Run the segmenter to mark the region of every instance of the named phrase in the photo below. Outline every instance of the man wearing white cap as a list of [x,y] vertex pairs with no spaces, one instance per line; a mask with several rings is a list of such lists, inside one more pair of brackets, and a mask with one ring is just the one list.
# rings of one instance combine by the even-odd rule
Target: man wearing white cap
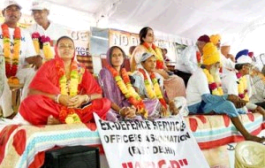
[[246,140],[254,141],[262,143],[265,142],[265,138],[260,138],[250,134],[246,129],[242,123],[239,117],[240,111],[236,108],[241,108],[245,106],[246,102],[242,100],[237,96],[233,94],[224,94],[221,86],[222,84],[220,80],[219,74],[220,60],[220,54],[216,46],[212,43],[207,43],[203,48],[203,53],[202,60],[203,66],[196,71],[191,77],[188,83],[187,92],[187,98],[189,113],[192,114],[212,114],[210,113],[219,114],[226,114],[231,120],[237,130],[243,135]]
[[52,22],[49,19],[48,21],[49,9],[49,5],[48,3],[43,1],[44,0],[37,0],[32,3],[31,11],[32,9],[32,15],[36,23],[37,24],[34,24],[28,29],[31,35],[34,33],[39,33],[40,36],[46,36],[50,38],[52,43],[50,44],[53,46],[57,40],[58,39],[63,36],[68,35],[67,31],[61,26]]
[[249,102],[249,97],[251,96],[252,90],[251,92],[251,87],[249,87],[250,83],[249,76],[252,70],[252,60],[248,55],[248,50],[242,50],[237,54],[236,59],[236,64],[235,66],[236,72],[232,71],[227,74],[222,80],[222,83],[223,91],[228,94],[233,94],[238,96],[242,99],[246,101],[247,103],[244,109],[246,113],[248,109],[249,110],[255,111],[261,113],[265,118],[265,112],[263,108],[254,104],[254,103]]
[[[19,78],[19,83],[24,84],[24,87],[22,93],[22,100],[27,94],[28,90],[28,86],[35,73],[34,68],[26,68],[27,64],[33,64],[37,65],[39,63],[38,58],[34,57],[37,56],[32,43],[32,40],[28,32],[16,26],[21,16],[21,7],[16,1],[12,0],[5,0],[2,10],[2,13],[5,18],[4,22],[1,26],[0,31],[0,46],[3,50],[3,54],[0,55],[5,57],[5,65],[6,77],[10,78],[14,79],[15,76],[18,80]],[[7,82],[7,78],[4,78],[4,88],[2,96],[0,98],[0,105],[3,111],[3,117],[7,117],[12,115],[13,111],[11,103],[11,91]]]

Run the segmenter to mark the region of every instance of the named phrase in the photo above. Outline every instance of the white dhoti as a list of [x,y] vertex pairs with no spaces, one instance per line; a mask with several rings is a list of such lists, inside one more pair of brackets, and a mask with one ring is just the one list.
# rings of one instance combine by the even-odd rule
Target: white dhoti
[[22,68],[24,69],[20,69],[17,73],[16,76],[19,80],[21,84],[24,84],[22,92],[21,101],[25,99],[27,97],[29,90],[29,86],[36,73],[36,71],[32,68]]
[[[7,117],[14,113],[12,106],[12,93],[8,84],[6,76],[4,74],[4,86],[2,95],[0,97],[0,105],[2,108],[3,113],[3,117]],[[28,88],[32,80],[35,75],[36,71],[32,68],[22,68],[24,69],[19,69],[16,75],[16,76],[19,80],[21,84],[24,84],[22,92],[21,101],[27,96],[29,90]]]
[[8,84],[6,76],[4,76],[4,83],[3,92],[0,98],[0,105],[2,109],[3,115],[3,117],[7,117],[11,115],[13,113],[12,104],[12,94]]

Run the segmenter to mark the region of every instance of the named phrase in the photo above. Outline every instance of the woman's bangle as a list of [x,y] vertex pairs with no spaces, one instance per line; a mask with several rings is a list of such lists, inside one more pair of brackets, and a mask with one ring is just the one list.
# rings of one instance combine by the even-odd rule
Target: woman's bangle
[[126,107],[122,107],[118,112],[121,116],[121,111]]
[[62,94],[58,94],[57,96],[56,94],[55,101],[56,103],[60,103],[59,100],[59,99],[61,95]]
[[91,100],[91,95],[86,95],[85,102],[86,103],[90,102]]

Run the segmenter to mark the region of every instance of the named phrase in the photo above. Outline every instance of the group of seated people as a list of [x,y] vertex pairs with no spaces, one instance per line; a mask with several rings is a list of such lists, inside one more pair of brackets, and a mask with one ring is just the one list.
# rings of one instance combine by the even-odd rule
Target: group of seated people
[[[149,27],[144,27],[139,32],[140,45],[135,48],[132,54],[130,66],[132,71],[128,73],[124,67],[125,53],[119,46],[111,46],[107,52],[107,65],[101,70],[97,81],[88,71],[85,67],[77,62],[75,56],[75,45],[73,40],[67,36],[63,36],[58,39],[54,47],[55,51],[54,58],[45,62],[36,72],[30,75],[34,78],[29,82],[28,89],[28,93],[23,95],[27,98],[22,101],[19,109],[19,113],[25,120],[34,125],[57,124],[87,123],[93,120],[93,112],[97,113],[100,118],[106,120],[115,122],[123,120],[154,120],[160,118],[165,118],[174,116],[180,113],[187,116],[186,103],[188,106],[188,110],[190,114],[225,114],[229,116],[232,122],[239,132],[243,135],[245,139],[260,142],[264,142],[265,138],[260,138],[252,135],[245,129],[239,118],[239,114],[246,113],[250,110],[254,112],[258,112],[265,116],[264,108],[249,102],[249,74],[251,74],[252,64],[251,58],[243,52],[238,57],[234,68],[224,77],[220,78],[220,67],[224,67],[224,62],[218,49],[218,37],[211,42],[208,36],[204,35],[198,39],[197,47],[187,50],[195,56],[190,59],[196,60],[197,63],[193,65],[191,74],[189,79],[180,75],[174,74],[167,69],[161,50],[154,43],[155,39],[153,30]],[[8,16],[9,12],[13,12],[18,9],[13,9],[6,8],[4,12],[5,16]],[[11,26],[14,21],[7,18],[5,25]],[[196,54],[197,50],[200,52],[200,60]],[[31,59],[34,61],[34,58],[28,58],[26,60],[29,64]],[[221,81],[227,79],[223,86]],[[182,66],[187,66],[187,62],[184,62]],[[184,86],[187,81],[187,88]]]
[[[111,121],[119,121],[124,119],[133,120],[154,119],[178,114],[179,110],[174,103],[174,98],[170,99],[166,96],[163,87],[163,77],[156,73],[156,58],[154,54],[145,52],[141,57],[137,71],[129,75],[124,67],[124,63],[126,55],[120,47],[116,46],[111,47],[107,53],[107,60],[108,64],[100,71],[98,82],[82,65],[75,61],[75,48],[73,40],[70,37],[64,36],[57,40],[55,48],[55,57],[41,66],[38,70],[29,87],[29,91],[28,95],[22,102],[19,109],[20,115],[26,120],[35,125],[48,124],[71,123],[77,123],[81,122],[86,123],[93,120],[93,112],[95,112],[103,119]],[[102,98],[102,91],[103,89],[104,98]]]

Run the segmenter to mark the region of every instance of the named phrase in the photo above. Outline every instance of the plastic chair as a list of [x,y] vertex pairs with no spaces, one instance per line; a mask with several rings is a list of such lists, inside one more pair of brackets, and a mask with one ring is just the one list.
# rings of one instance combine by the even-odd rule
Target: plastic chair
[[259,143],[250,141],[246,141],[238,143],[235,149],[235,168],[265,168],[265,146]]

